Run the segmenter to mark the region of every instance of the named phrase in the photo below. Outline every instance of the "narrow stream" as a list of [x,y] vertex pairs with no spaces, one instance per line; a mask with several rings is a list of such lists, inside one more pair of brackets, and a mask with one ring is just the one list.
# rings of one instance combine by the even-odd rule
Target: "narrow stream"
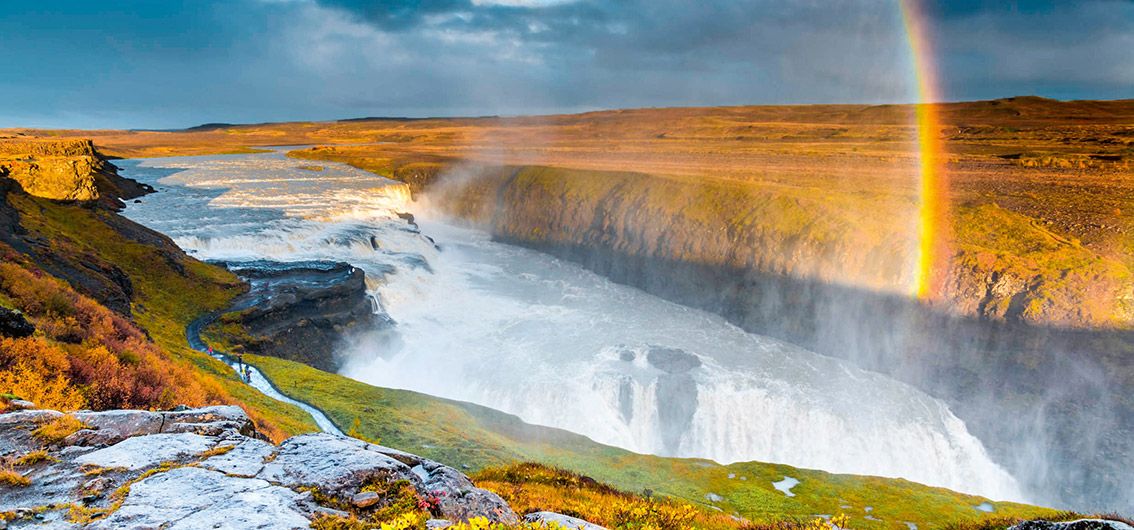
[[210,355],[226,364],[243,378],[242,369],[247,371],[246,383],[267,396],[282,402],[296,406],[307,412],[315,422],[321,431],[339,435],[343,435],[342,431],[320,410],[306,403],[290,398],[281,392],[256,367],[246,364],[242,365],[231,356],[219,351],[214,350],[210,351],[205,343],[200,339],[200,331],[219,315],[212,314],[203,316],[190,324],[186,331],[186,337],[190,347]]

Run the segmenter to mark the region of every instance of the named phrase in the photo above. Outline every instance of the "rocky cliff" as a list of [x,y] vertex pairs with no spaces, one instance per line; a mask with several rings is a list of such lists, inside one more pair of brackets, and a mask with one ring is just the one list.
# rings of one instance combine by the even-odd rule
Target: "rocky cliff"
[[299,435],[276,445],[264,441],[239,407],[220,406],[164,412],[121,410],[65,414],[50,410],[20,410],[0,415],[0,527],[123,529],[174,528],[286,529],[309,528],[314,523],[326,528],[364,527],[372,514],[405,521],[430,518],[430,529],[483,516],[492,522],[516,524],[520,519],[498,495],[478,488],[464,475],[454,469],[414,455],[351,438],[325,434]]
[[[912,205],[895,196],[766,188],[628,173],[572,170],[558,168],[457,166],[413,176],[416,193],[444,212],[489,231],[495,239],[540,250],[576,262],[607,277],[679,303],[718,313],[749,331],[781,338],[827,355],[851,359],[866,368],[893,375],[946,400],[1019,478],[1041,489],[1050,478],[1020,451],[1020,439],[1075,481],[1043,500],[1057,504],[1096,495],[1121,505],[1134,482],[1120,470],[1133,461],[1134,409],[1127,403],[1099,398],[1099,384],[1134,389],[1134,372],[1123,358],[1134,350],[1134,333],[1119,328],[1129,325],[1130,274],[1123,264],[1097,255],[1008,210],[993,205],[961,210],[961,241],[948,265],[944,304],[930,305],[914,302],[901,286],[908,285],[913,240],[894,232],[893,223]],[[1005,416],[1029,419],[1005,423]]]
[[102,200],[110,204],[118,204],[119,199],[130,199],[151,191],[148,187],[116,175],[116,169],[107,159],[97,152],[92,142],[86,139],[20,139],[0,141],[0,175],[14,180],[30,195],[57,200],[90,201]]
[[365,272],[346,263],[324,262],[283,263],[262,261],[229,266],[238,276],[249,284],[250,290],[234,302],[233,310],[221,316],[207,332],[215,342],[241,344],[247,352],[293,360],[330,372],[337,372],[343,361],[337,354],[342,343],[363,332],[377,334],[393,324],[389,318],[376,312],[374,302],[366,291]]

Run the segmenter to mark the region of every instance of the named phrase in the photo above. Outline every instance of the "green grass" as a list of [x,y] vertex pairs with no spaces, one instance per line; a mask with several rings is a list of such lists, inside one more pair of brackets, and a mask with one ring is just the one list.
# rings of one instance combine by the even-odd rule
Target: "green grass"
[[990,313],[999,315],[1008,312],[1011,304],[1019,304],[1019,318],[1029,322],[1073,325],[1077,322],[1105,323],[1121,327],[1124,312],[1134,312],[1134,306],[1115,311],[1125,303],[1113,297],[1132,282],[1132,271],[1119,260],[1101,255],[1083,246],[1078,240],[1059,235],[1030,217],[1004,209],[995,204],[964,205],[957,210],[955,224],[958,242],[957,259],[959,268],[988,271],[1002,277],[1013,277],[1034,285],[1022,294],[1022,303],[1006,298],[993,300],[998,305],[990,309]]
[[[637,454],[597,443],[587,438],[561,430],[528,425],[514,416],[471,404],[437,398],[414,392],[373,387],[335,374],[326,373],[295,362],[268,357],[246,356],[247,360],[262,370],[284,393],[320,408],[344,430],[358,418],[363,435],[381,439],[384,445],[419,454],[470,472],[490,466],[519,461],[534,461],[582,473],[626,491],[650,490],[701,504],[710,491],[726,498],[716,506],[758,522],[811,517],[815,514],[848,514],[852,519],[852,528],[906,530],[906,520],[924,529],[940,528],[951,523],[974,522],[988,516],[973,507],[988,501],[996,507],[995,516],[1036,517],[1057,513],[1047,509],[986,499],[896,479],[836,474],[756,462],[721,465],[702,459],[667,458]],[[798,495],[789,499],[771,485],[789,475],[802,482],[792,490]],[[866,520],[865,506],[874,507],[870,515],[882,521]]]
[[134,290],[132,316],[161,348],[174,357],[190,364],[208,381],[215,382],[237,402],[245,405],[256,420],[264,425],[268,434],[276,438],[318,430],[313,420],[299,408],[272,399],[245,385],[233,371],[219,361],[188,347],[185,337],[185,327],[200,314],[225,307],[243,288],[236,277],[222,268],[203,263],[183,255],[166,253],[154,246],[125,237],[114,228],[114,212],[68,205],[23,195],[10,194],[9,200],[21,213],[21,224],[32,233],[52,243],[52,251],[60,255],[79,256],[80,260],[101,260],[118,266],[129,278]]

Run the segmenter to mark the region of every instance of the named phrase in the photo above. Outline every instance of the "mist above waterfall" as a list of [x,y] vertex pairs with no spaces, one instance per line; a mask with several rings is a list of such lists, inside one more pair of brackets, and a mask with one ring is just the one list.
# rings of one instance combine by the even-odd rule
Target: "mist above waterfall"
[[493,242],[487,234],[419,216],[420,229],[398,213],[415,210],[402,186],[335,163],[317,175],[297,168],[299,162],[271,154],[148,160],[126,168],[129,175],[156,184],[163,191],[126,210],[130,217],[162,230],[199,259],[344,260],[366,271],[379,304],[397,323],[394,335],[355,343],[345,374],[367,382],[475,402],[519,415],[526,421],[569,429],[609,444],[647,453],[705,457],[724,462],[760,460],[835,471],[894,476],[1002,499],[1023,500],[1017,482],[990,458],[982,445],[944,404],[905,384],[777,340],[748,333],[717,316],[659,299],[636,289],[611,282],[572,263],[533,251]]

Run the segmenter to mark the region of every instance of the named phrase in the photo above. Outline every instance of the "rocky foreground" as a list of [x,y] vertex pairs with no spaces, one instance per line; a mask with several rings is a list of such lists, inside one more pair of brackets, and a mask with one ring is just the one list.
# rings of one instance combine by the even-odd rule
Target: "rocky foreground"
[[[394,484],[409,485],[434,517],[427,526],[437,528],[478,517],[505,524],[519,523],[519,518],[497,494],[478,488],[457,470],[411,454],[349,438],[322,433],[296,436],[276,445],[263,441],[242,409],[231,405],[161,412],[126,410],[65,414],[51,410],[20,410],[0,415],[0,528],[185,529],[281,529],[308,528],[321,517],[349,517],[385,507],[394,501],[384,496]],[[598,528],[554,513],[529,514],[528,522],[556,521]]]

